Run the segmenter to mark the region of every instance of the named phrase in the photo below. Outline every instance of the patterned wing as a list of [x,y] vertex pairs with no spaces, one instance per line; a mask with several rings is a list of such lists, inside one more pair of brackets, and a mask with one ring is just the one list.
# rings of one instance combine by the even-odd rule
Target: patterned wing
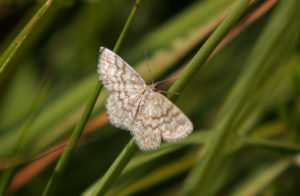
[[161,134],[159,128],[156,123],[157,122],[153,120],[150,115],[152,111],[151,105],[148,98],[149,93],[145,93],[147,94],[144,94],[138,106],[138,109],[130,128],[132,134],[133,134],[135,141],[139,148],[140,149],[145,151],[149,150],[153,150],[157,149],[160,145],[161,141]]
[[108,117],[110,123],[117,127],[124,129],[129,130],[131,124],[133,120],[137,110],[139,102],[140,102],[141,96],[140,94],[132,93],[127,94],[126,90],[123,92],[114,92],[110,94],[106,101],[106,106]]
[[157,128],[160,132],[163,139],[168,142],[175,142],[183,139],[187,137],[191,133],[193,129],[193,125],[189,118],[175,105],[169,100],[164,96],[157,92],[151,91],[148,98],[149,99],[148,104],[149,109],[150,117],[154,123]]
[[140,93],[144,90],[146,85],[144,81],[136,71],[120,57],[116,54],[108,49],[101,46],[100,51],[98,67],[98,71],[99,77],[103,85],[110,91],[118,92],[123,91]]
[[193,125],[187,116],[170,101],[165,97],[159,93],[155,92],[151,90],[148,90],[142,98],[138,106],[137,112],[130,129],[133,135],[138,146],[141,150],[153,150],[159,147],[161,141],[161,137],[168,142],[173,142],[181,140],[188,136],[193,130]]

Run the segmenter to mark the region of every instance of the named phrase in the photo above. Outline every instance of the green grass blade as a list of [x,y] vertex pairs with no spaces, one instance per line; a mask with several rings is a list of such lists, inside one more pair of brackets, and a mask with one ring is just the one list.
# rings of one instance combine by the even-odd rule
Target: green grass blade
[[[199,70],[204,64],[214,49],[220,42],[233,26],[244,12],[245,10],[248,6],[249,0],[241,0],[237,6],[232,10],[222,22],[208,39],[189,63],[189,64],[184,71],[176,81],[171,87],[168,92],[181,92],[182,90],[192,78],[196,75]],[[169,96],[170,99],[173,100],[175,99],[175,94],[170,93]]]
[[[93,191],[92,195],[104,195],[105,193],[113,182],[119,175],[123,169],[127,164],[134,153],[136,152],[137,148],[133,140],[131,140],[123,150],[119,156],[111,166],[104,176],[103,177],[99,184],[98,183]],[[136,11],[136,10],[140,3],[140,0],[136,0],[132,10],[126,23],[116,44],[114,48],[114,52],[115,52],[119,49],[120,45],[129,26]]]
[[95,187],[91,195],[95,195],[99,196],[100,195],[104,195],[117,177],[118,177],[132,157],[134,153],[138,150],[136,145],[133,139],[130,140],[130,141],[123,150],[108,170],[103,177]]
[[[30,145],[25,145],[24,150],[28,152],[37,151],[43,150],[51,144],[56,141],[51,134],[57,134],[58,131],[62,132],[62,135],[66,135],[66,129],[58,129],[55,127],[62,123],[61,121],[66,119],[66,118],[74,113],[83,111],[84,104],[87,100],[86,95],[92,93],[94,89],[94,84],[99,81],[95,76],[95,74],[92,75],[83,79],[80,83],[71,87],[60,95],[51,100],[43,109],[40,114],[35,121],[28,136],[28,140],[31,141]],[[0,157],[8,156],[5,150],[14,148],[10,141],[14,141],[17,136],[15,129],[12,129],[10,134],[0,137]],[[79,121],[79,116],[73,124],[72,122],[72,126],[66,128],[70,129]]]
[[56,187],[59,183],[70,158],[73,151],[73,148],[80,136],[89,118],[102,87],[101,83],[97,83],[96,87],[85,108],[82,115],[75,128],[67,145],[54,170],[43,193],[43,195],[52,195],[54,192]]
[[0,76],[3,74],[7,66],[13,57],[16,52],[22,44],[30,32],[37,23],[46,12],[51,5],[52,4],[52,0],[46,0],[37,12],[31,19],[28,23],[18,35],[15,39],[5,51],[2,55],[0,59]]
[[[248,194],[279,194],[283,191],[289,195],[295,195],[297,191],[297,179],[297,167],[290,164],[286,170],[264,173],[275,164],[298,153],[300,148],[297,143],[300,135],[297,131],[300,123],[299,58],[299,19],[299,6],[295,5],[283,22],[271,31],[267,39],[280,32],[270,48],[267,40],[258,47],[264,33],[275,15],[282,1],[251,1],[242,16],[205,60],[201,59],[193,77],[181,89],[175,103],[184,113],[188,114],[195,127],[192,134],[184,140],[173,143],[163,142],[158,150],[147,152],[138,150],[133,139],[128,143],[132,136],[111,125],[108,121],[104,104],[109,92],[102,88],[81,135],[75,144],[69,144],[72,152],[65,154],[66,166],[60,165],[57,171],[62,173],[53,189],[54,195],[124,195],[149,194],[149,191],[155,195],[176,195],[187,188],[191,190],[191,195]],[[135,69],[147,83],[170,78],[166,83],[162,83],[159,89],[167,89],[178,78],[196,54],[226,17],[238,4],[241,0],[206,0],[191,2],[182,2],[175,7],[163,1],[152,1],[142,2],[141,9],[133,16],[130,12],[135,1],[89,1],[79,6],[67,0],[68,5],[62,7],[55,1],[31,31],[12,57],[0,79],[2,83],[0,134],[0,171],[7,180],[13,175],[5,194],[40,195],[44,190],[53,171],[85,109],[99,80],[95,71],[95,60],[99,57],[97,40],[113,49]],[[12,4],[14,7],[5,7],[3,15],[6,36],[2,40],[2,55],[46,0],[33,4]],[[36,90],[40,85],[41,74],[47,69],[56,74],[55,84],[48,93],[47,100],[32,124],[18,155],[11,157],[17,143],[24,124],[28,119],[32,101],[36,98]],[[221,147],[220,152],[213,160],[208,173],[199,185],[198,180],[202,167],[213,143],[228,124],[230,133]],[[121,47],[117,40],[128,18],[134,18],[125,37],[130,46],[126,47],[125,39]],[[260,59],[259,55],[253,58],[254,48],[257,54],[264,54],[263,63],[259,65],[260,69],[253,63]],[[245,91],[248,93],[234,118],[231,118]],[[144,57],[145,49],[149,58]],[[249,77],[254,80],[247,84]],[[250,65],[250,57],[254,59]],[[256,69],[255,77],[251,77]],[[120,27],[119,33],[114,32]],[[115,47],[109,45],[115,42]],[[150,18],[151,22],[144,23]]]
[[[144,47],[151,55],[151,51],[156,51],[154,56],[150,55],[147,60],[137,64],[136,70],[148,83],[149,73],[146,64],[150,65],[152,74],[154,79],[161,77],[164,74],[181,59],[211,31],[212,26],[214,26],[219,19],[224,17],[224,13],[227,12],[234,2],[233,0],[225,0],[222,4],[217,0],[212,1],[211,0],[201,3],[191,4],[190,8],[183,13],[168,21],[162,26],[158,28],[159,32],[155,31],[155,36],[146,36],[148,40],[153,40],[150,42],[143,39],[137,43],[142,58],[144,58]],[[39,151],[44,149],[72,131],[72,127],[78,122],[80,116],[81,110],[83,110],[86,99],[86,94],[90,94],[93,90],[93,85],[97,79],[91,73],[89,76],[80,78],[76,84],[57,95],[46,106],[38,117],[33,126],[29,136],[30,144],[24,147],[26,152]],[[7,156],[5,149],[12,148],[12,144],[15,139],[17,127],[9,130],[4,128],[6,135],[0,138],[0,156]],[[168,53],[156,45],[156,49],[152,47],[150,52],[150,45],[143,45],[144,42],[151,44],[155,41],[159,40],[157,36],[161,34],[167,35],[171,32],[175,34],[172,39],[164,40],[164,47],[169,48]],[[103,104],[106,96],[103,95],[103,91],[100,96],[94,109],[93,115],[103,111]],[[128,51],[131,55],[133,48],[122,52],[128,61],[129,56]],[[176,23],[182,16],[185,21],[190,17],[193,21],[189,21],[189,26],[183,21]],[[175,41],[184,37],[184,42],[174,47]],[[73,32],[75,27],[71,27],[68,31],[64,32],[64,37]],[[65,47],[72,47],[70,46],[62,46],[57,50],[52,52],[59,53]],[[84,49],[75,53],[85,56]],[[54,40],[48,44],[58,43],[62,40]],[[179,27],[184,25],[184,30],[177,32]],[[139,61],[135,57],[132,62]],[[91,20],[92,16],[84,19]],[[87,10],[88,13],[93,12],[92,10]],[[85,20],[78,19],[80,23]],[[63,124],[68,124],[68,126],[60,126]],[[195,25],[197,28],[195,34]],[[91,37],[89,33],[87,37]],[[76,17],[72,20],[77,20]],[[87,38],[82,38],[86,41]],[[46,50],[46,53],[51,51]],[[163,54],[164,58],[161,58]],[[189,111],[185,109],[183,111]],[[66,66],[62,64],[61,66]]]
[[288,151],[294,153],[298,153],[300,150],[300,145],[295,143],[291,143],[291,142],[272,139],[268,139],[255,137],[246,137],[242,139],[243,142],[248,145],[260,146],[270,148],[284,151]]
[[[73,152],[73,148],[80,136],[90,116],[95,104],[99,94],[102,88],[102,84],[98,82],[95,87],[94,91],[87,104],[82,115],[75,128],[73,132],[66,148],[59,160],[53,172],[43,193],[44,196],[54,194],[55,189],[61,180],[62,175],[68,163],[72,153]],[[133,16],[140,1],[138,0],[135,3],[131,13],[121,33],[114,49],[114,52],[117,52],[122,42],[130,24],[132,20]]]
[[112,196],[115,195],[125,196],[126,195],[132,195],[136,194],[140,191],[165,181],[169,179],[182,173],[192,166],[195,160],[195,157],[193,153],[191,153],[175,161],[158,167],[153,171],[144,176],[143,177],[142,179],[135,181],[128,185],[126,184],[125,186],[115,190],[107,194]]
[[278,176],[282,173],[294,162],[294,158],[292,157],[286,157],[272,164],[262,166],[255,171],[252,171],[250,176],[234,189],[229,195],[235,196],[239,196],[241,195],[246,196],[259,195],[260,192]]
[[[199,51],[192,60],[189,65],[174,84],[170,88],[169,92],[180,92],[183,88],[188,82],[196,73],[199,70],[213,50],[226,34],[230,29],[236,22],[247,7],[250,0],[243,0],[225,19]],[[108,180],[108,179],[115,178],[121,173],[127,164],[121,165],[117,163],[124,163],[118,158],[122,158],[120,156],[125,157],[129,162],[128,156],[132,157],[134,153],[125,156],[123,153],[129,152],[133,152],[136,150],[132,149],[133,150],[122,151],[121,155],[117,158],[118,162],[114,162],[113,167],[110,167],[100,182],[98,188],[97,186],[93,194],[94,195],[103,195],[107,189],[106,185]],[[169,94],[169,98],[174,101],[175,97],[171,95],[173,94]],[[128,145],[129,147],[136,148],[129,144],[134,142],[132,138]],[[115,174],[116,170],[119,172],[117,175],[111,175],[111,173]]]
[[136,10],[138,7],[140,3],[140,0],[136,0],[134,5],[128,18],[121,33],[113,50],[115,52],[117,52],[119,49],[121,45],[123,40],[124,40],[124,36],[125,36],[128,29],[130,25],[134,15],[135,15]]
[[[210,32],[212,27],[218,21],[219,21],[235,2],[237,0],[205,0],[203,1],[196,1],[183,11],[172,18],[167,22],[162,25],[157,29],[144,36],[133,48],[133,49],[127,51],[125,56],[127,57],[129,61],[133,60],[137,58],[141,59],[144,58],[144,50],[147,49],[148,54],[156,53],[160,49],[164,49],[168,48],[170,50],[176,48],[186,48],[186,44],[179,45],[175,47],[172,43],[179,38],[185,37],[189,34],[194,34],[191,38],[190,44],[194,47],[201,41],[194,37],[202,34],[202,33],[206,34],[205,28],[209,29]],[[177,56],[180,56],[180,52]],[[196,30],[198,28],[200,30]]]
[[242,88],[239,96],[232,108],[227,115],[228,116],[220,128],[216,133],[214,140],[209,144],[207,153],[204,159],[199,161],[191,173],[192,174],[186,182],[183,192],[183,194],[190,194],[193,192],[198,195],[207,195],[210,188],[209,184],[211,181],[207,180],[221,163],[223,155],[223,149],[225,149],[225,145],[234,129],[233,128],[235,120],[244,104],[253,91],[250,91],[254,88],[255,84],[258,85],[257,76],[260,72],[265,59],[280,36],[283,31],[283,24],[286,24],[286,18],[289,17],[294,5],[294,1],[282,1],[278,6],[273,15],[272,19],[261,36],[249,57],[248,61],[246,63],[246,67],[249,68],[247,73],[239,84]]
[[[130,172],[130,171],[135,169],[140,166],[146,164],[156,158],[175,151],[176,150],[177,150],[181,147],[191,145],[200,145],[204,143],[209,140],[209,137],[211,132],[207,130],[197,130],[196,132],[189,137],[184,140],[183,140],[178,143],[163,143],[160,148],[155,151],[146,153],[141,153],[136,156],[134,156],[132,160],[126,167],[123,171],[123,173]],[[92,185],[83,192],[82,195],[89,195],[93,192],[96,187],[100,185],[102,179],[100,178],[96,183]],[[114,191],[115,187],[114,187],[109,191]]]
[[[26,139],[31,127],[37,116],[45,100],[50,87],[50,81],[46,75],[43,80],[40,86],[36,97],[31,108],[31,110],[27,119],[21,129],[21,132],[15,147],[12,154],[13,157],[17,157],[20,153],[24,145]],[[13,174],[15,170],[14,166],[12,166],[9,164],[5,167],[8,167],[2,173],[0,181],[0,195],[4,194],[11,180]]]

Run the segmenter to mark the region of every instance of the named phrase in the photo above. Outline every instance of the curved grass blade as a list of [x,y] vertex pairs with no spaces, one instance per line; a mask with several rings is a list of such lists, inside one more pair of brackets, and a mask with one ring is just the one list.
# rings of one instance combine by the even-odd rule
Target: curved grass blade
[[44,190],[43,195],[52,195],[54,192],[56,187],[60,181],[69,160],[73,151],[73,147],[77,144],[76,143],[80,136],[86,124],[86,123],[90,116],[98,96],[102,88],[102,87],[101,83],[97,83],[97,84],[92,95],[87,103],[82,115],[76,126],[66,147],[64,152],[60,158],[51,176],[45,189]]
[[[160,157],[166,154],[173,152],[181,147],[191,145],[200,145],[204,143],[209,140],[210,134],[211,132],[207,130],[200,130],[198,131],[197,131],[189,137],[182,141],[178,143],[163,143],[160,147],[160,148],[155,151],[141,154],[136,155],[138,156],[133,157],[132,161],[129,163],[123,171],[123,173],[129,172],[149,162],[158,157]],[[101,179],[101,177],[96,183],[92,185],[86,190],[81,194],[84,195],[91,195],[91,194],[96,187],[97,186],[99,186]],[[110,191],[114,191],[114,189],[110,189]]]
[[269,184],[278,176],[284,172],[288,167],[292,165],[294,161],[294,157],[286,157],[276,162],[266,166],[266,165],[261,167],[256,170],[251,172],[251,176],[250,176],[237,186],[229,195],[236,196],[242,195],[245,196],[259,195],[262,190]]
[[[215,48],[221,41],[230,30],[244,12],[246,8],[247,8],[250,1],[251,0],[241,0],[237,6],[231,11],[217,28],[200,49],[190,62],[189,64],[181,75],[175,82],[171,87],[168,92],[181,92],[183,89],[192,78],[196,75],[199,70],[204,64],[208,58]],[[169,98],[174,101],[175,99],[175,94],[169,94]]]
[[[47,74],[43,79],[40,86],[36,97],[31,108],[31,110],[27,119],[21,129],[21,132],[15,147],[12,154],[15,158],[19,155],[26,140],[31,127],[37,116],[45,100],[50,87],[51,79],[50,80]],[[11,180],[13,174],[15,170],[14,166],[10,164],[6,165],[6,168],[2,173],[0,181],[0,195],[4,194]]]
[[135,181],[130,184],[126,184],[118,189],[116,189],[113,191],[107,194],[111,196],[115,195],[119,195],[121,196],[138,194],[140,191],[150,187],[158,184],[167,180],[184,172],[190,168],[194,163],[195,162],[195,158],[194,153],[189,153],[189,154],[171,163],[165,164],[157,168],[153,171],[144,176],[143,177],[142,179]]
[[30,32],[37,23],[41,18],[47,11],[48,9],[52,4],[52,0],[46,0],[44,3],[37,12],[31,19],[28,23],[18,35],[15,39],[5,51],[2,55],[0,59],[0,76],[3,74],[7,66],[13,57],[16,52],[22,44]]
[[[175,16],[167,22],[162,25],[157,29],[144,36],[139,42],[139,43],[126,53],[127,60],[131,61],[131,59],[140,59],[144,57],[144,50],[147,49],[148,54],[152,54],[153,52],[157,53],[159,49],[164,49],[166,48],[171,49],[182,48],[184,50],[192,50],[187,48],[186,44],[172,44],[180,39],[184,39],[186,43],[187,42],[194,47],[200,42],[199,37],[202,41],[204,39],[200,37],[206,36],[216,27],[229,11],[230,11],[236,0],[206,0],[202,1],[197,1],[189,6],[183,11]],[[176,56],[182,56],[182,51],[175,55]]]
[[[45,189],[44,190],[43,195],[52,195],[54,192],[56,187],[59,183],[69,160],[73,151],[73,147],[76,143],[80,136],[90,116],[95,104],[99,94],[102,88],[102,83],[98,82],[95,87],[94,91],[87,104],[82,115],[75,128],[64,152],[60,158],[51,176]],[[130,24],[131,24],[132,19],[137,7],[138,6],[140,1],[136,0],[136,1],[132,10],[121,33],[117,42],[114,48],[114,52],[117,52],[122,42]]]
[[[186,182],[182,194],[189,194],[194,193],[198,195],[205,195],[209,190],[209,183],[212,182],[206,179],[212,176],[214,171],[221,163],[223,155],[223,150],[233,130],[235,119],[238,115],[247,99],[253,91],[254,86],[257,85],[257,79],[265,59],[283,31],[283,27],[286,22],[287,17],[289,17],[292,12],[293,7],[295,7],[293,1],[282,1],[274,12],[273,17],[255,46],[246,63],[247,71],[242,81],[239,81],[238,85],[243,87],[239,91],[240,96],[237,97],[232,107],[228,112],[226,119],[222,122],[217,130],[214,141],[207,147],[207,153],[204,159],[199,161],[197,165],[193,169],[190,176]],[[260,74],[259,79],[263,78]]]
[[298,153],[300,150],[300,145],[295,143],[293,143],[286,141],[277,140],[273,139],[269,139],[254,137],[246,137],[241,140],[245,143],[245,144],[250,145],[260,146],[275,149],[281,151],[286,151],[292,153]]
[[[180,92],[187,84],[196,73],[200,69],[214,49],[218,44],[240,17],[244,11],[248,7],[249,0],[243,0],[237,6],[224,20],[206,42],[194,57],[188,66],[180,76],[177,81],[173,84],[169,90],[169,92]],[[113,164],[105,174],[95,189],[92,195],[104,195],[108,188],[125,167],[127,163],[133,155],[136,150],[136,146],[132,144],[135,142],[131,139],[130,141]],[[174,101],[175,97],[174,94],[169,94],[169,98]]]

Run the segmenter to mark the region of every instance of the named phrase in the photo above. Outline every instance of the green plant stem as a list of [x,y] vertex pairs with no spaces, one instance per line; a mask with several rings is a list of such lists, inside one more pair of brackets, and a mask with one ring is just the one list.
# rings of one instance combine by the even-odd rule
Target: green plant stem
[[[241,0],[237,6],[231,11],[217,28],[208,39],[196,54],[185,69],[184,71],[171,87],[170,86],[169,92],[181,92],[186,85],[192,80],[193,76],[195,76],[199,70],[204,64],[214,49],[220,42],[230,30],[244,12],[244,11],[248,6],[248,2],[249,4],[250,0]],[[168,97],[174,101],[175,99],[176,94],[172,93],[170,93]]]
[[209,195],[210,186],[213,186],[208,179],[214,177],[214,171],[216,171],[220,164],[223,156],[223,150],[226,149],[226,144],[231,134],[234,130],[234,126],[236,121],[236,117],[239,116],[240,112],[247,101],[247,99],[253,91],[254,86],[253,82],[256,82],[257,75],[260,71],[266,57],[269,53],[279,37],[282,32],[282,27],[285,23],[286,17],[290,14],[293,7],[293,1],[282,1],[277,8],[277,10],[275,11],[272,19],[255,46],[245,66],[249,68],[247,77],[243,79],[240,95],[233,107],[233,109],[229,112],[228,117],[221,128],[217,131],[215,136],[208,145],[207,148],[206,154],[203,160],[198,160],[200,161],[193,170],[197,174],[191,179],[196,182],[191,186],[186,184],[183,195],[195,193],[193,194],[198,195]]
[[[67,145],[65,150],[59,160],[51,176],[45,189],[44,188],[43,196],[47,196],[53,194],[57,186],[61,180],[61,178],[72,154],[74,145],[75,145],[84,129],[85,126],[88,120],[93,109],[99,94],[102,88],[102,83],[98,82],[95,87],[94,91],[87,104],[82,115],[79,120],[75,128]],[[131,22],[136,9],[139,4],[140,0],[136,0],[136,1],[129,17],[122,31],[114,48],[114,52],[117,52],[123,40],[126,33]],[[130,147],[133,148],[134,150],[134,147]],[[110,174],[113,175],[114,173]],[[123,163],[122,161],[121,164]]]
[[[236,9],[228,15],[222,23],[215,31],[191,61],[188,66],[172,86],[169,90],[169,92],[178,92],[184,88],[191,79],[202,66],[205,62],[213,50],[236,22],[243,12],[247,7],[249,0],[244,0],[236,7],[239,9]],[[93,195],[104,195],[108,188],[108,186],[112,184],[113,180],[115,180],[123,170],[135,151],[134,149],[129,149],[122,151],[122,152],[117,159],[109,169],[101,180],[99,184],[95,188]],[[126,148],[135,148],[137,147],[129,144],[134,142],[132,138]],[[168,97],[172,100],[176,100],[174,94],[170,93]],[[128,161],[121,161],[122,157]]]
[[114,162],[110,167],[109,169],[102,178],[99,184],[97,184],[94,190],[91,195],[93,196],[98,195],[96,196],[104,195],[114,181],[120,174],[123,170],[132,157],[135,152],[137,151],[137,147],[133,139],[132,138],[117,158]]
[[[133,139],[131,139],[121,153],[110,167],[103,177],[102,178],[99,184],[97,184],[92,194],[95,195],[104,195],[110,186],[114,181],[120,174],[125,167],[127,165],[131,158],[137,150],[137,146],[135,144]],[[127,20],[118,40],[115,46],[113,51],[115,52],[119,49],[120,45],[129,26],[136,11],[136,10],[140,3],[140,0],[136,0],[136,1],[130,14]]]
[[52,195],[54,193],[55,189],[61,180],[62,175],[70,159],[71,155],[73,151],[73,148],[78,140],[89,118],[95,104],[98,96],[102,88],[102,87],[101,83],[97,83],[93,93],[88,102],[76,126],[66,147],[55,168],[53,172],[43,193],[44,196],[48,195]]
[[[47,74],[43,79],[41,83],[36,97],[33,102],[33,104],[29,113],[29,116],[25,122],[21,129],[21,133],[19,137],[15,147],[12,154],[14,158],[15,157],[19,155],[24,144],[30,129],[40,110],[47,96],[47,93],[50,87],[51,80],[50,82],[49,78]],[[13,174],[15,170],[14,166],[10,164],[6,165],[6,168],[2,173],[0,181],[0,195],[4,194],[11,180]]]
[[131,11],[129,16],[125,24],[121,33],[113,50],[115,52],[117,52],[119,49],[128,29],[130,25],[137,8],[138,8],[139,4],[140,4],[140,0],[136,0]]
[[17,36],[7,49],[5,51],[1,57],[0,60],[0,76],[3,74],[7,66],[11,60],[12,58],[23,43],[27,36],[33,28],[46,12],[51,5],[52,4],[52,0],[46,0],[37,12],[31,19],[27,24]]

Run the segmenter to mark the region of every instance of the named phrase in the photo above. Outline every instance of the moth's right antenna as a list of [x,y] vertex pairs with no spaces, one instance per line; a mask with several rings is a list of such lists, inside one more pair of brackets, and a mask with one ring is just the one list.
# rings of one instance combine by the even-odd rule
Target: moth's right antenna
[[145,54],[146,64],[149,72],[150,78],[151,76],[151,82],[152,80],[151,84],[153,85],[154,84],[153,80],[153,76],[149,65],[148,63],[147,52],[146,50],[144,54]]

